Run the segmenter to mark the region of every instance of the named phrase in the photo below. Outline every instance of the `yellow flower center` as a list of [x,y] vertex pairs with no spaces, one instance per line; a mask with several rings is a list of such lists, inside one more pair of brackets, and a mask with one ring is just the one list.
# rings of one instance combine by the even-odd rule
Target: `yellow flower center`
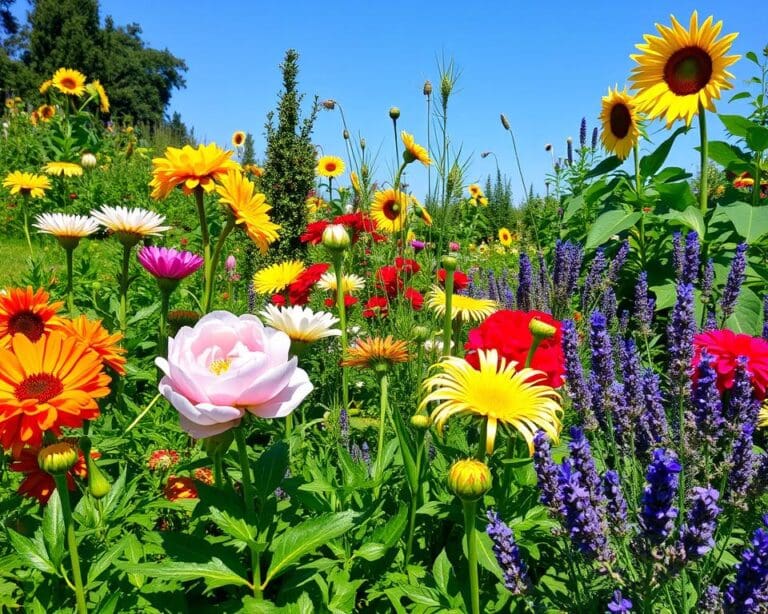
[[218,376],[221,375],[229,370],[231,363],[231,359],[219,359],[212,361],[209,365],[209,371]]

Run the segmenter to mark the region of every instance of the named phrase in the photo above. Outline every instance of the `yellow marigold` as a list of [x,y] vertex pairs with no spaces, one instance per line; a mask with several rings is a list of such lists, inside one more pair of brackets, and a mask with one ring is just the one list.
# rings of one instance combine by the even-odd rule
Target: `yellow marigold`
[[270,244],[279,238],[278,231],[281,226],[272,222],[268,214],[272,207],[266,203],[264,194],[255,192],[255,185],[238,171],[234,170],[228,173],[221,179],[221,183],[216,189],[222,203],[228,205],[237,223],[243,225],[247,234],[254,242],[262,253],[266,252]]
[[153,159],[153,178],[149,186],[153,188],[151,196],[156,199],[163,199],[177,186],[181,186],[185,194],[190,195],[198,186],[206,192],[212,192],[215,188],[215,182],[232,170],[240,169],[236,161],[229,159],[234,152],[222,150],[214,142],[207,145],[199,145],[196,149],[187,144],[183,148],[168,147],[165,152],[165,157]]
[[405,148],[403,153],[403,157],[406,163],[418,161],[427,166],[431,165],[431,160],[427,151],[423,146],[416,144],[413,136],[405,131],[401,131],[401,138]]

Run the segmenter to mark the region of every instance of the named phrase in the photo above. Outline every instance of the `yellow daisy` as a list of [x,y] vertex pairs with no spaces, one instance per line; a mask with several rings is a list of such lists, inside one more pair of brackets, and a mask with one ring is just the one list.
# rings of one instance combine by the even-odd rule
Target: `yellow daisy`
[[332,178],[340,176],[345,171],[345,164],[341,158],[334,156],[322,156],[318,161],[316,171],[317,175],[324,177]]
[[60,68],[54,74],[50,84],[64,94],[81,97],[85,90],[85,84],[86,78],[83,74],[76,70],[67,68]]
[[10,189],[12,195],[19,194],[33,198],[40,198],[44,196],[46,190],[51,187],[50,183],[47,177],[30,173],[18,171],[15,171],[8,174],[3,182],[3,186]]
[[549,386],[536,383],[543,374],[539,371],[527,368],[517,370],[518,364],[498,356],[497,350],[478,350],[479,369],[473,368],[466,360],[456,357],[448,357],[436,365],[442,371],[426,379],[423,385],[428,392],[418,408],[423,409],[431,402],[439,403],[431,415],[431,419],[441,434],[448,419],[455,415],[468,415],[485,421],[486,454],[492,454],[499,424],[510,431],[517,430],[527,442],[529,453],[533,454],[533,440],[536,432],[542,430],[556,443],[562,428],[561,418],[563,414],[558,393]]
[[498,234],[499,242],[505,247],[509,247],[512,243],[512,236],[510,231],[507,228],[503,227],[499,229]]
[[484,196],[482,188],[477,184],[471,184],[468,189],[471,198],[476,200]]
[[[499,309],[497,303],[489,299],[485,299],[473,298],[465,295],[453,294],[451,302],[451,318],[466,322],[481,321]],[[444,316],[446,307],[446,294],[444,290],[435,284],[425,297],[426,305],[430,308],[440,317]]]
[[82,167],[77,163],[53,161],[46,164],[43,168],[44,172],[50,175],[56,176],[73,177],[80,176],[84,173]]
[[274,264],[255,272],[253,279],[253,286],[256,293],[270,295],[280,292],[294,282],[305,269],[304,264],[300,261],[294,260]]
[[672,15],[672,27],[655,24],[661,36],[645,35],[645,44],[635,45],[643,53],[630,55],[632,59],[639,64],[633,70],[630,78],[633,89],[637,90],[637,104],[640,110],[647,113],[651,119],[663,117],[668,127],[677,119],[684,119],[688,126],[701,107],[711,111],[715,110],[714,101],[720,97],[721,90],[733,88],[729,80],[734,76],[725,69],[741,58],[737,55],[726,55],[738,33],[731,33],[717,40],[723,25],[722,20],[714,24],[711,15],[699,27],[697,11],[693,11],[687,31]]
[[405,148],[403,153],[403,157],[406,163],[410,163],[414,161],[418,161],[427,166],[431,165],[431,160],[427,151],[423,146],[416,144],[413,136],[405,131],[401,131],[401,138]]
[[269,245],[279,238],[278,231],[281,226],[272,222],[268,214],[272,207],[266,203],[264,194],[255,192],[255,185],[237,170],[232,170],[221,179],[221,184],[216,187],[221,203],[228,205],[237,223],[243,225],[246,232],[264,254],[267,250]]
[[408,196],[403,192],[395,191],[393,188],[381,191],[376,191],[374,199],[370,211],[371,217],[377,222],[377,230],[392,233],[400,230],[403,226],[407,217]]
[[187,144],[183,148],[168,147],[165,152],[165,157],[153,159],[153,178],[150,183],[152,190],[151,197],[157,199],[163,199],[177,186],[181,186],[185,194],[190,195],[196,188],[200,187],[206,192],[212,192],[215,188],[215,182],[232,170],[239,170],[239,164],[230,158],[234,152],[222,150],[214,142],[207,145],[199,145],[196,149]]
[[99,102],[99,108],[102,113],[108,113],[110,109],[110,102],[105,90],[105,89],[99,80],[95,80],[87,85],[86,89],[96,96]]
[[608,95],[602,98],[602,107],[600,117],[603,127],[601,138],[603,145],[607,151],[613,153],[621,160],[626,159],[638,141],[639,133],[638,119],[636,109],[635,98],[627,93],[626,89],[619,91],[617,86],[613,91],[609,88]]

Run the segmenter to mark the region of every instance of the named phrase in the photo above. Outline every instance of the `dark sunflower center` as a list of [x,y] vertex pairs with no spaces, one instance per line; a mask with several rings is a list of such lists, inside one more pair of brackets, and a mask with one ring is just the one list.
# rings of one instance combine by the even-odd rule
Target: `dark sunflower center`
[[382,209],[384,214],[388,219],[393,220],[397,219],[399,216],[400,206],[396,200],[388,200],[384,205]]
[[664,79],[673,93],[682,96],[694,94],[702,89],[709,83],[713,70],[712,59],[706,51],[696,46],[690,46],[678,50],[671,55],[664,68]]
[[9,320],[9,334],[13,335],[17,333],[23,334],[32,341],[36,341],[42,336],[45,331],[45,326],[43,321],[38,314],[28,311],[22,311],[12,316]]
[[77,85],[77,84],[74,79],[70,78],[65,78],[61,80],[61,84],[63,88],[67,89],[72,90],[76,89]]
[[612,133],[616,138],[621,139],[627,136],[631,127],[631,114],[627,106],[621,103],[617,103],[611,108],[610,117],[610,128]]
[[326,171],[329,172],[334,172],[336,169],[336,164],[332,162],[330,162],[326,164]]
[[51,374],[43,373],[44,374],[33,375],[28,377],[16,387],[15,394],[16,398],[20,401],[31,399],[35,399],[39,402],[46,402],[59,394],[63,391],[63,385],[59,379]]

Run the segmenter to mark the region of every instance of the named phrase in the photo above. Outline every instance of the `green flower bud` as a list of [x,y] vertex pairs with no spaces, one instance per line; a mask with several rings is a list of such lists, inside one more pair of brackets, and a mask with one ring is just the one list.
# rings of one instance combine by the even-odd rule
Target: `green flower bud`
[[429,416],[425,415],[418,414],[411,417],[411,424],[414,428],[426,430],[430,428],[431,424],[431,420]]
[[207,455],[212,459],[213,459],[226,453],[234,439],[234,433],[232,429],[230,429],[219,434],[203,439],[203,445]]
[[68,442],[62,441],[42,448],[38,454],[38,464],[43,470],[52,475],[63,475],[74,466],[78,459],[78,452],[75,446]]
[[400,109],[397,107],[392,106],[389,111],[389,115],[392,120],[397,120],[400,116]]
[[541,339],[545,339],[553,337],[557,333],[557,329],[553,326],[535,318],[532,318],[529,323],[529,329],[533,336]]
[[96,499],[100,499],[107,495],[110,492],[111,486],[110,482],[98,466],[95,460],[89,455],[86,456],[86,460],[88,472],[88,486],[90,494]]
[[345,129],[343,131],[343,136],[344,140],[349,140],[350,136],[349,130]]
[[344,251],[351,243],[351,239],[344,225],[340,224],[330,224],[323,230],[322,239],[323,246],[332,251]]
[[508,120],[505,115],[501,112],[500,117],[501,123],[505,130],[510,130],[510,124]]
[[426,97],[431,95],[433,90],[431,82],[428,80],[426,80],[423,87],[423,93]]
[[444,255],[441,260],[441,263],[443,267],[447,272],[451,271],[455,271],[457,267],[457,259],[452,256]]
[[479,499],[490,490],[492,481],[490,470],[486,464],[476,459],[464,459],[455,462],[450,468],[447,481],[449,487],[454,494],[464,501],[471,501]]
[[415,326],[412,331],[413,340],[418,343],[422,342],[426,340],[430,337],[430,331],[427,327],[421,326]]

